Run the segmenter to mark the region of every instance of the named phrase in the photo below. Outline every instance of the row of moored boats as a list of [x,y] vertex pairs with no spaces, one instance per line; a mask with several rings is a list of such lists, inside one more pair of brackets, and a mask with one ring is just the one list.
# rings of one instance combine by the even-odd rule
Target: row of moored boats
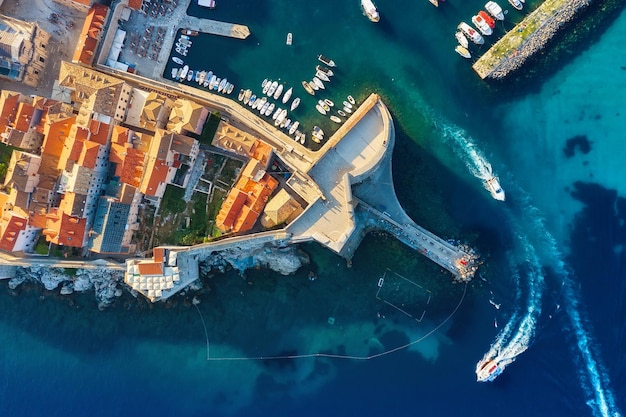
[[[257,111],[262,115],[267,117],[271,117],[275,126],[286,130],[288,134],[293,136],[295,140],[304,145],[307,135],[299,130],[300,122],[292,119],[288,116],[288,107],[292,112],[299,106],[301,99],[297,97],[288,105],[293,93],[292,86],[285,90],[285,84],[266,79],[261,83],[262,93],[258,96],[249,89],[245,90],[241,89],[238,96],[239,101]],[[270,100],[277,100],[278,105]],[[285,108],[280,107],[280,103],[286,106]]]
[[[471,58],[471,54],[469,50],[469,41],[477,45],[485,44],[483,36],[489,36],[493,34],[493,30],[497,21],[504,21],[504,13],[502,7],[494,1],[490,1],[485,4],[485,10],[480,10],[477,14],[473,16],[471,20],[474,27],[462,21],[457,27],[458,31],[454,34],[459,44],[455,48],[456,52],[465,58]],[[522,10],[522,2],[526,0],[509,0],[509,3],[518,10]]]
[[[185,65],[180,68],[172,68],[171,77],[175,80],[181,82],[185,81],[198,83],[199,85],[219,93],[227,94],[231,94],[234,89],[234,85],[227,80],[227,78],[221,78],[216,75],[212,71],[200,70],[195,71],[190,69],[188,65]],[[177,63],[182,64],[183,62],[178,58],[173,56],[173,60]]]

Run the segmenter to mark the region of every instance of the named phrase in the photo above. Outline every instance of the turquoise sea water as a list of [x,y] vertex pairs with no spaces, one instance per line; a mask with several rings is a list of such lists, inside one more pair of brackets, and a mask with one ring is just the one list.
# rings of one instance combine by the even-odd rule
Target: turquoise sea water
[[[303,246],[313,263],[291,278],[264,271],[249,271],[244,279],[233,272],[206,278],[198,309],[181,300],[166,307],[127,297],[106,311],[98,311],[90,294],[64,298],[35,287],[21,287],[13,297],[3,285],[1,293],[0,416],[67,415],[302,416],[336,415],[447,416],[590,416],[613,415],[626,407],[624,276],[624,145],[626,69],[620,44],[626,21],[624,12],[588,38],[578,39],[571,54],[543,76],[504,85],[488,85],[478,80],[467,63],[454,53],[454,29],[461,19],[468,21],[482,3],[448,1],[437,10],[426,1],[376,1],[383,18],[376,26],[362,16],[358,2],[284,2],[270,0],[256,4],[221,1],[206,17],[247,24],[254,35],[246,41],[201,36],[187,60],[191,65],[216,71],[243,87],[259,90],[263,78],[279,78],[293,86],[305,100],[296,115],[309,125],[320,121],[312,102],[299,86],[300,80],[311,79],[319,52],[335,59],[339,68],[327,96],[333,100],[351,94],[360,99],[374,91],[381,95],[393,114],[397,135],[394,162],[395,185],[402,203],[414,220],[441,236],[466,240],[484,254],[481,275],[466,288],[451,283],[451,277],[386,235],[368,235],[349,269],[344,261],[315,245]],[[514,354],[528,347],[493,384],[476,384],[474,367],[492,344]],[[418,340],[412,347],[374,360],[304,359],[221,361],[212,359],[330,352],[362,357]],[[477,157],[490,161],[508,195],[505,203],[494,202],[474,174]],[[378,278],[389,269],[422,286],[421,290],[399,279],[378,296],[417,315],[427,312],[419,324],[376,298]],[[524,16],[511,9],[504,24],[510,27]],[[567,140],[578,137],[579,146],[566,156]],[[286,32],[293,32],[294,46],[285,46]],[[308,270],[316,271],[319,280],[308,281]],[[433,297],[427,306],[422,299],[426,289]]]

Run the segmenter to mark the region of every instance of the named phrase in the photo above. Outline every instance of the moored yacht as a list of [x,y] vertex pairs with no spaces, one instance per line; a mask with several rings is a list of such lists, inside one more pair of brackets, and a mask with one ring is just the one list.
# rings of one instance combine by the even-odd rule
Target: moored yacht
[[461,22],[458,26],[457,28],[464,34],[474,43],[479,45],[484,43],[484,39],[480,34],[480,33],[464,22]]
[[291,105],[291,111],[293,111],[299,106],[300,102],[301,101],[299,97],[298,97],[294,99]]
[[380,18],[380,16],[372,0],[361,0],[361,5],[365,14],[371,22],[375,22],[373,23],[379,22]]
[[321,80],[328,82],[330,82],[330,78],[324,73],[320,71],[316,71],[316,72],[315,76]]
[[457,45],[455,48],[455,51],[461,56],[467,59],[470,59],[471,57],[469,50],[461,45]]
[[462,32],[458,31],[455,34],[455,38],[456,38],[459,44],[465,48],[468,48],[468,40],[467,38]]
[[288,134],[293,135],[299,126],[299,121],[296,121],[290,126]]
[[315,95],[315,92],[308,82],[304,81],[302,81],[302,85],[303,87],[309,94],[314,95]]
[[251,97],[252,93],[253,92],[249,89],[247,89],[244,94],[243,103],[247,105]]
[[286,104],[289,100],[291,97],[293,90],[293,89],[291,86],[285,93],[283,96],[282,101],[283,104]]
[[500,5],[494,1],[490,1],[485,4],[485,8],[495,19],[500,20],[504,20],[504,16],[503,11]]
[[267,94],[272,84],[272,82],[273,81],[265,79],[267,80],[263,82],[266,84],[262,85],[262,92],[263,94]]
[[274,110],[275,109],[275,105],[274,103],[270,103],[268,108],[267,109],[264,113],[265,116],[270,116]]
[[238,97],[238,101],[242,101],[244,97],[245,93],[245,90],[244,89],[240,89],[240,91]]
[[270,86],[267,92],[268,97],[269,96],[273,96],[273,95],[277,89],[279,84],[278,83],[277,81],[273,81]]
[[273,98],[276,100],[278,100],[283,91],[284,87],[284,85],[283,84],[279,84],[275,91],[274,95],[273,93]]
[[483,18],[485,22],[489,25],[490,28],[495,28],[495,22],[493,18],[486,12],[482,10],[480,11],[479,11],[478,15]]
[[325,89],[325,86],[323,82],[318,78],[317,77],[313,77],[313,82],[321,89]]
[[328,76],[329,77],[333,76],[334,74],[334,72],[330,69],[324,66],[320,65],[316,65],[316,71],[318,71],[322,72]]
[[323,63],[329,67],[336,67],[336,65],[334,61],[320,54],[319,56],[318,54],[318,60]]
[[486,22],[482,16],[478,15],[474,15],[471,20],[472,20],[472,22],[480,32],[484,35],[488,36],[492,34],[493,32],[491,28],[487,22]]

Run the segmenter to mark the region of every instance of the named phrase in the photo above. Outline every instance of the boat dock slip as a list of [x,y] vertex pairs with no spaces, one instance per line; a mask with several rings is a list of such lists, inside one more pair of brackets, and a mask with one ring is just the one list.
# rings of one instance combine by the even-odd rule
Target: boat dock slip
[[588,6],[590,2],[586,0],[547,0],[497,42],[473,64],[474,71],[483,79],[487,78],[498,79],[504,78],[511,72],[521,67],[528,58],[544,47],[548,40],[552,38],[563,25],[568,22],[582,9]]
[[214,20],[197,18],[190,16],[185,16],[185,17],[180,24],[183,27],[203,33],[211,34],[240,39],[245,39],[250,35],[250,31],[248,27],[244,25],[224,22]]

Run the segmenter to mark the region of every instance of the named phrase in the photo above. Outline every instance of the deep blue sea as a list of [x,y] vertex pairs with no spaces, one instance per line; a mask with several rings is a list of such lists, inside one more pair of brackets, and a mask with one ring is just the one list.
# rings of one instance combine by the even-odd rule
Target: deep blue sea
[[[436,9],[426,0],[376,0],[382,22],[373,25],[362,14],[358,1],[284,1],[242,2],[219,0],[216,11],[202,11],[192,5],[189,13],[248,25],[253,35],[246,41],[200,36],[187,59],[192,67],[212,69],[241,87],[259,90],[263,78],[279,79],[293,86],[312,76],[319,52],[337,61],[337,74],[328,92],[330,99],[379,93],[393,114],[397,135],[394,156],[394,180],[400,201],[415,221],[441,236],[468,242],[482,254],[481,274],[466,287],[452,283],[451,276],[385,234],[368,235],[349,268],[343,260],[314,244],[301,247],[311,258],[311,264],[289,278],[262,270],[205,277],[198,307],[181,297],[169,305],[151,305],[128,295],[106,311],[98,311],[92,293],[62,297],[36,286],[21,286],[13,296],[2,282],[0,295],[0,416],[382,416],[616,416],[626,410],[626,163],[626,59],[623,46],[626,13],[614,13],[589,33],[581,30],[585,20],[558,39],[563,51],[551,61],[523,68],[521,77],[497,84],[480,82],[467,62],[454,53],[454,28],[482,7],[481,1],[449,0]],[[494,383],[476,383],[476,362],[492,347],[516,359]],[[255,360],[224,359],[328,353],[365,357],[412,342],[409,348],[372,360],[322,358]],[[507,194],[507,202],[497,202],[483,189],[477,168],[482,160],[491,164]],[[316,119],[312,99],[305,99],[298,114],[303,122]],[[506,5],[510,11],[495,37],[525,16]],[[293,32],[293,47],[285,46],[286,33]],[[384,273],[388,279],[380,292],[377,283]],[[310,270],[318,273],[316,282],[306,279]],[[403,314],[390,305],[401,307],[413,317]]]

